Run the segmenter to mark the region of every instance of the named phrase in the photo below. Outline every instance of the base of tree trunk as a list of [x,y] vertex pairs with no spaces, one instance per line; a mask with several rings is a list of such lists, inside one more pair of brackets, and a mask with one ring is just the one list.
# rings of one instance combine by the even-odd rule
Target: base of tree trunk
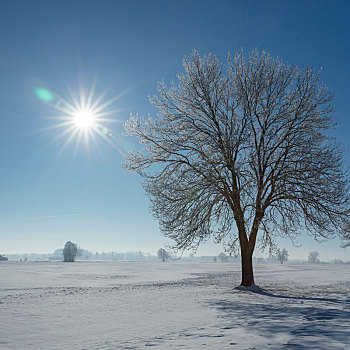
[[236,289],[246,291],[250,291],[252,292],[259,293],[263,292],[262,288],[261,288],[257,285],[253,284],[250,286],[243,286],[241,285],[234,288]]
[[250,287],[254,285],[255,285],[254,280],[253,282],[243,281],[242,281],[240,285],[240,286],[245,287]]

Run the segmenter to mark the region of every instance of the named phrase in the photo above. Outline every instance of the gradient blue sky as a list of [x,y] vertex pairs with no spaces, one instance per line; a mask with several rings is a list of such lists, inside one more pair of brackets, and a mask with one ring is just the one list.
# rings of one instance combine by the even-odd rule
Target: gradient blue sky
[[[79,83],[88,90],[97,75],[96,93],[100,93],[107,88],[107,98],[120,95],[110,108],[120,110],[113,117],[117,120],[126,120],[131,112],[145,115],[154,112],[147,99],[148,95],[155,93],[157,80],[171,81],[182,68],[182,58],[196,48],[203,54],[211,52],[226,60],[227,52],[235,53],[242,48],[247,52],[256,47],[293,64],[323,67],[322,79],[335,93],[336,116],[340,124],[336,135],[346,149],[350,149],[349,93],[350,69],[350,3],[346,1],[79,1],[13,1],[0,1],[0,153],[0,253],[29,252],[49,252],[64,245],[68,239],[91,251],[112,251],[141,250],[153,253],[166,243],[148,209],[148,200],[143,191],[140,178],[123,172],[121,166],[122,158],[119,152],[101,139],[88,153],[83,146],[75,152],[74,143],[62,150],[64,140],[52,141],[63,129],[39,131],[54,124],[54,120],[46,118],[59,113],[33,95],[35,86],[43,86],[67,98],[69,88],[77,95]],[[350,260],[350,251],[339,248],[339,239],[321,245],[310,239],[299,239],[303,246],[296,250],[285,240],[280,245],[289,249],[291,258],[306,258],[309,250],[319,250],[321,259],[328,260],[337,257]],[[121,150],[126,147],[129,140],[122,135],[122,123],[107,124],[113,134],[112,138]],[[199,250],[198,254],[218,254],[222,247],[208,243]],[[350,165],[349,151],[344,161],[346,166]]]

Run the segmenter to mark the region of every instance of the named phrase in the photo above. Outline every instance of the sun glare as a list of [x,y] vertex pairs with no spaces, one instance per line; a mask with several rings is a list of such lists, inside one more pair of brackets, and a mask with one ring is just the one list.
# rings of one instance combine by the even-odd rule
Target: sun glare
[[[94,82],[89,93],[86,95],[81,87],[78,96],[71,93],[69,100],[65,99],[53,92],[41,87],[36,87],[34,90],[35,95],[41,100],[49,104],[55,109],[63,113],[62,115],[48,118],[60,121],[54,125],[43,130],[62,128],[62,132],[57,135],[53,141],[56,141],[64,137],[66,139],[62,147],[64,149],[75,140],[76,150],[82,142],[85,143],[87,150],[91,141],[97,144],[97,136],[102,138],[115,148],[118,149],[119,140],[114,134],[105,124],[123,122],[120,120],[115,119],[115,115],[123,110],[110,110],[107,108],[121,96],[116,96],[108,100],[104,100],[105,92],[101,93],[99,96],[95,97],[95,82]],[[117,144],[113,141],[116,140]]]
[[91,128],[94,124],[95,120],[95,116],[93,112],[94,111],[88,110],[80,110],[82,111],[78,111],[74,116],[74,121],[77,127],[82,129]]

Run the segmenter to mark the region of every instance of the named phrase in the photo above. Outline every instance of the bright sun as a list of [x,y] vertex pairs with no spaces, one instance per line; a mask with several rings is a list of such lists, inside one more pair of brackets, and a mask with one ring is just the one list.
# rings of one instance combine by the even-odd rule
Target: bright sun
[[105,91],[96,97],[94,96],[95,88],[95,80],[90,91],[86,96],[82,88],[79,89],[78,97],[70,93],[71,101],[67,100],[52,92],[44,88],[39,87],[34,90],[38,98],[46,102],[55,109],[63,112],[63,115],[49,117],[60,121],[59,122],[43,130],[61,128],[65,129],[55,137],[54,142],[61,138],[66,137],[62,150],[75,140],[76,148],[83,142],[89,150],[90,141],[97,143],[96,137],[99,136],[109,143],[113,148],[119,149],[112,139],[116,139],[113,132],[104,125],[110,123],[122,122],[112,117],[123,110],[108,110],[107,108],[120,97],[118,95],[104,102]]
[[74,122],[79,129],[86,129],[90,128],[94,125],[96,117],[92,110],[88,110],[90,109],[86,109],[84,110],[80,110],[75,113],[74,118]]

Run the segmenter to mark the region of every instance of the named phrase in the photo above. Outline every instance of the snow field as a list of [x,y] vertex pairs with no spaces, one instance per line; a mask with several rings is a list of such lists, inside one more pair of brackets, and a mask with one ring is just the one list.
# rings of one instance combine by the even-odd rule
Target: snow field
[[8,262],[0,265],[0,349],[82,349],[236,349],[350,349],[350,270],[348,265],[315,265],[290,263],[281,265],[262,264],[254,266],[256,283],[263,288],[262,294],[234,289],[240,282],[240,265],[232,263],[193,263],[180,261],[164,263],[87,262],[65,263],[56,262],[44,263],[28,262],[24,263]]

